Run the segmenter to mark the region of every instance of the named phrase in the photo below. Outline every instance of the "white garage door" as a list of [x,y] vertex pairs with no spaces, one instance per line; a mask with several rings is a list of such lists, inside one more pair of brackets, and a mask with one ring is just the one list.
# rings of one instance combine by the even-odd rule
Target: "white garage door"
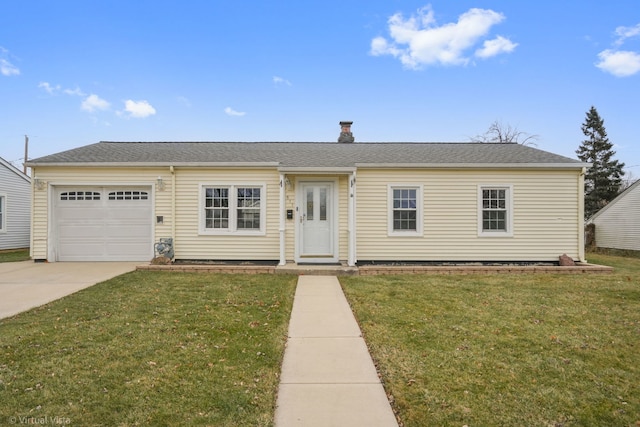
[[149,261],[153,256],[151,187],[58,187],[55,192],[54,215],[55,227],[56,259],[60,261]]

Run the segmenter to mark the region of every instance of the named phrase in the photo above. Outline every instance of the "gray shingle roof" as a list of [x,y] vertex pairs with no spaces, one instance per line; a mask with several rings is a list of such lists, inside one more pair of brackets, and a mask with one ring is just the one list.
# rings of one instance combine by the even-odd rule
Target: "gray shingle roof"
[[370,165],[406,166],[417,165],[450,166],[497,166],[501,165],[522,166],[559,166],[580,167],[585,165],[577,160],[518,144],[466,143],[364,143],[280,142],[101,142],[30,160],[28,166],[46,165],[103,164],[143,165],[224,164],[246,164],[272,163],[284,168],[346,168]]

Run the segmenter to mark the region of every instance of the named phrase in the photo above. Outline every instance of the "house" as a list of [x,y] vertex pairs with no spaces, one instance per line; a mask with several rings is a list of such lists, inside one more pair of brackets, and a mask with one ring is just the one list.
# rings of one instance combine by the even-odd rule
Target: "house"
[[597,247],[604,248],[628,250],[640,251],[640,179],[630,186],[609,203],[592,216],[588,222],[595,225],[595,243]]
[[31,199],[31,182],[30,178],[7,161],[0,157],[0,250],[28,248],[30,244],[30,221]]
[[584,260],[583,207],[583,176],[586,163],[518,144],[444,143],[355,143],[349,122],[341,122],[340,142],[101,142],[29,161],[35,181],[33,212],[33,258],[51,261],[112,260],[149,261],[154,255],[154,242],[171,237],[176,260],[269,261],[280,263],[344,263],[353,267],[356,263],[398,261],[508,262],[555,261],[564,253],[576,260]]

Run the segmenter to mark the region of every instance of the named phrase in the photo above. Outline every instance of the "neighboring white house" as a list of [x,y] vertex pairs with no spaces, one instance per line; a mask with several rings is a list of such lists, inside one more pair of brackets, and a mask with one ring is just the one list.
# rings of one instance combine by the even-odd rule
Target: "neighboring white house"
[[640,180],[638,180],[590,218],[589,222],[595,224],[595,243],[598,248],[605,248],[640,251]]
[[30,221],[31,199],[31,183],[30,178],[7,161],[0,157],[0,250],[27,248],[30,246]]
[[459,143],[355,143],[348,122],[342,122],[340,142],[101,142],[29,161],[34,182],[32,258],[40,261],[124,260],[147,261],[154,256],[154,243],[164,238],[173,239],[176,260],[269,261],[279,263],[340,263],[349,264],[396,261],[555,262],[562,253],[584,262],[583,177],[586,163],[519,144]]

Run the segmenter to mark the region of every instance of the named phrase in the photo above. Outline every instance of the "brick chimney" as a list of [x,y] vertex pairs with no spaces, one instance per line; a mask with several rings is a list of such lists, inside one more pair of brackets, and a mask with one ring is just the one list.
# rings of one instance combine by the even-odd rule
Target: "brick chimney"
[[341,130],[340,135],[338,139],[338,143],[353,143],[355,139],[351,131],[351,125],[354,123],[351,121],[342,121],[340,122]]

